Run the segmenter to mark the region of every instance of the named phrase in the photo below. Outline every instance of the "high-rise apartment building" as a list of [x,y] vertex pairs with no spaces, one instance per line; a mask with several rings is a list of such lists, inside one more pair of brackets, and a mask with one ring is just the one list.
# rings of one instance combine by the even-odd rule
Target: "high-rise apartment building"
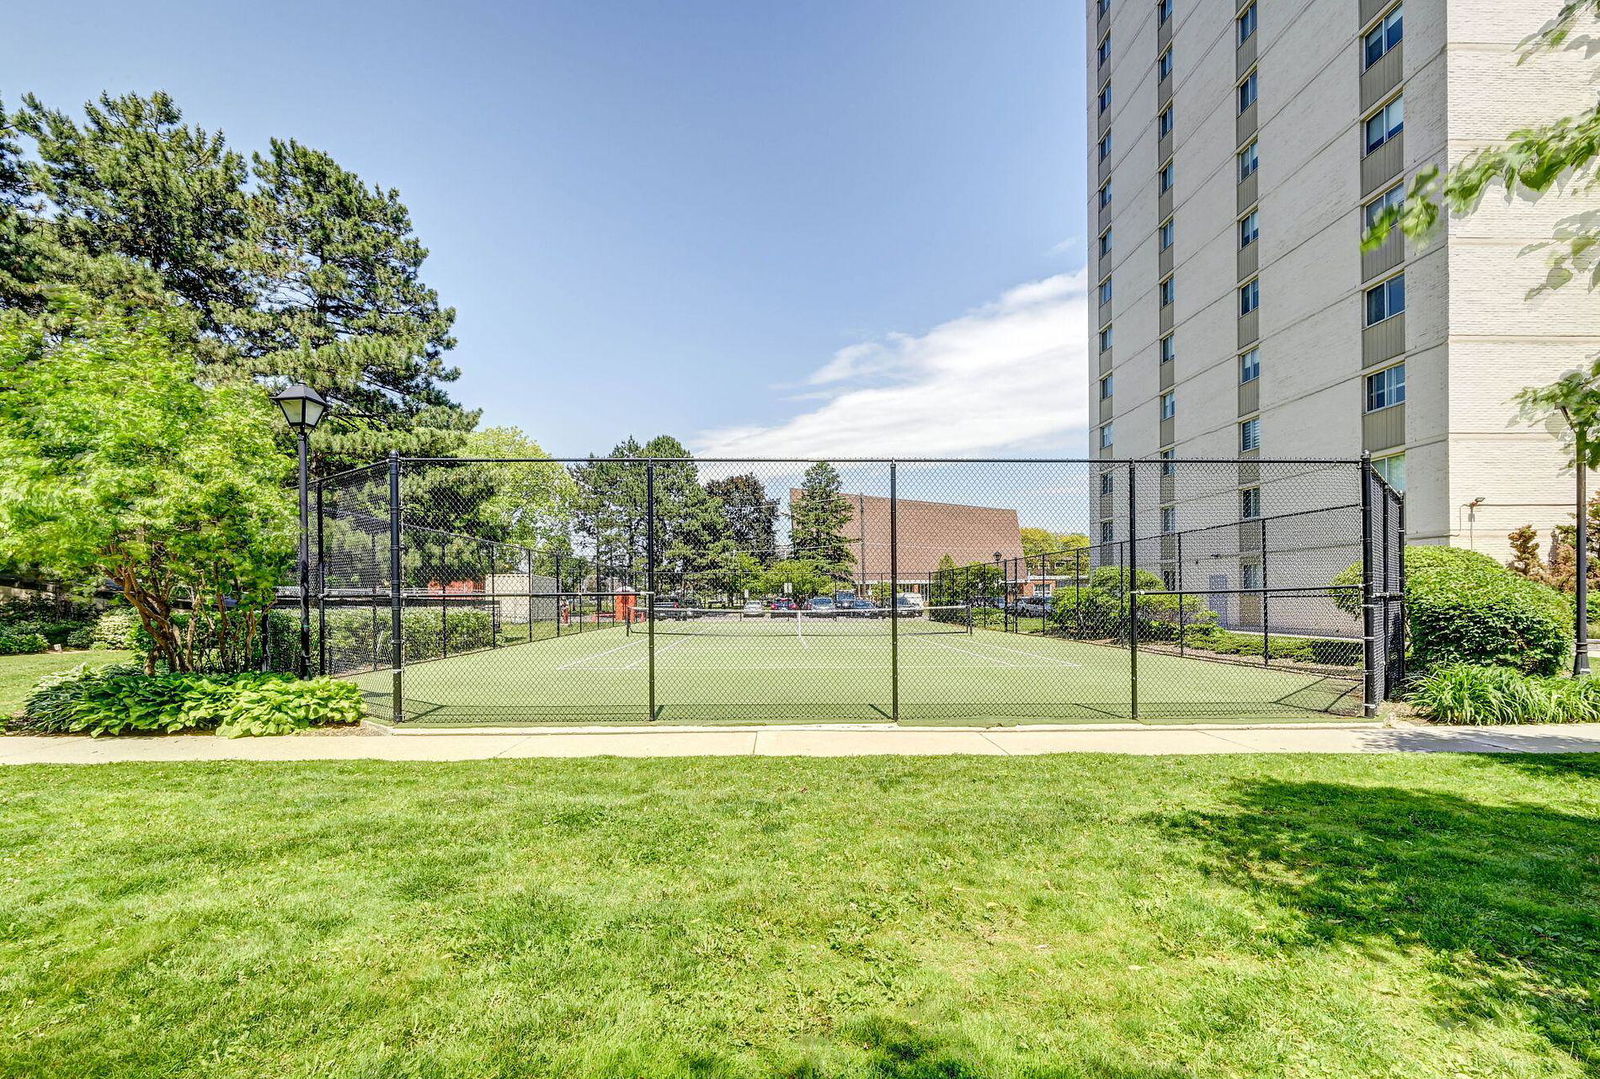
[[[1581,283],[1528,299],[1548,269],[1542,254],[1518,254],[1584,205],[1576,197],[1555,195],[1534,201],[1492,194],[1474,216],[1449,220],[1434,240],[1417,246],[1394,234],[1375,252],[1361,251],[1363,229],[1422,168],[1452,164],[1521,126],[1580,111],[1594,98],[1581,53],[1555,53],[1519,67],[1515,46],[1555,14],[1559,0],[1243,0],[1088,0],[1090,268],[1099,285],[1090,330],[1090,392],[1099,409],[1092,445],[1102,457],[1354,457],[1369,450],[1380,473],[1407,490],[1409,538],[1503,553],[1510,528],[1571,522],[1571,483],[1551,434],[1516,424],[1511,396],[1525,385],[1545,383],[1600,351],[1600,316]],[[1162,528],[1185,528],[1177,505],[1161,514]],[[1099,522],[1102,537],[1118,535],[1116,522]]]

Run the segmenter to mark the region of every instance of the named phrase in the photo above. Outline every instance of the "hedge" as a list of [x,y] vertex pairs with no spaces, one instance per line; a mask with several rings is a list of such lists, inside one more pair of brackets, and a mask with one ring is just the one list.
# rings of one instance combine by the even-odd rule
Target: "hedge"
[[[1411,665],[1417,672],[1459,663],[1498,666],[1533,674],[1554,674],[1570,656],[1573,642],[1573,609],[1568,598],[1550,587],[1517,575],[1488,556],[1464,549],[1440,546],[1411,546],[1405,550],[1406,588],[1405,604],[1409,627]],[[1332,584],[1359,587],[1362,581],[1359,563],[1338,574]],[[1359,591],[1348,591],[1339,595],[1339,605],[1352,613],[1360,613]]]
[[312,726],[357,723],[363,716],[362,696],[355,684],[326,678],[298,681],[282,675],[253,673],[228,675],[167,674],[147,675],[132,666],[117,666],[95,669],[84,665],[40,679],[25,699],[23,713],[12,727],[30,732],[108,734],[210,730],[224,736],[287,734]]
[[0,655],[18,655],[45,652],[50,644],[42,634],[35,632],[10,631],[0,630]]

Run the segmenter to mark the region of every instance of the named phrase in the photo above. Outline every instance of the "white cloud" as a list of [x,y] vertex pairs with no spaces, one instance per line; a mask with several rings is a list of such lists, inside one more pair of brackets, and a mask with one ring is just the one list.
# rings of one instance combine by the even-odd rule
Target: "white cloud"
[[1081,271],[1016,286],[994,301],[918,335],[896,333],[841,349],[807,378],[809,410],[771,426],[744,426],[704,431],[692,443],[700,456],[928,456],[1051,451],[1074,457],[1084,454],[1088,419],[1087,384],[1087,278]]

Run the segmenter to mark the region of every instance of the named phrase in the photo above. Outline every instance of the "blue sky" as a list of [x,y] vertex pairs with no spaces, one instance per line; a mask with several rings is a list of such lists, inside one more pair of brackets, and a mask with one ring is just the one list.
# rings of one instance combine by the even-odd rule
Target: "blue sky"
[[9,16],[17,32],[0,83],[7,104],[29,89],[57,107],[75,107],[103,89],[173,92],[193,123],[222,130],[245,151],[279,134],[325,149],[368,180],[399,188],[431,253],[425,276],[458,311],[455,396],[494,423],[517,424],[555,454],[603,451],[625,434],[673,433],[704,453],[1085,453],[1082,6],[1056,0],[768,2],[290,3],[248,5],[186,2],[28,5]]

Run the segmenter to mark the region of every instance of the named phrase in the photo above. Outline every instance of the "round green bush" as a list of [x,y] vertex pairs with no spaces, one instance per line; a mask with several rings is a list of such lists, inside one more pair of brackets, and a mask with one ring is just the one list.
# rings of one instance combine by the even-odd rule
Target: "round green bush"
[[[1490,557],[1470,550],[1440,546],[1411,546],[1405,552],[1406,598],[1411,664],[1419,671],[1451,664],[1498,665],[1531,674],[1554,674],[1570,656],[1573,642],[1573,611],[1569,598],[1553,589],[1514,573]],[[1358,564],[1340,573],[1333,584],[1360,586],[1361,570]],[[1338,605],[1356,614],[1360,610],[1359,591],[1343,593]]]

